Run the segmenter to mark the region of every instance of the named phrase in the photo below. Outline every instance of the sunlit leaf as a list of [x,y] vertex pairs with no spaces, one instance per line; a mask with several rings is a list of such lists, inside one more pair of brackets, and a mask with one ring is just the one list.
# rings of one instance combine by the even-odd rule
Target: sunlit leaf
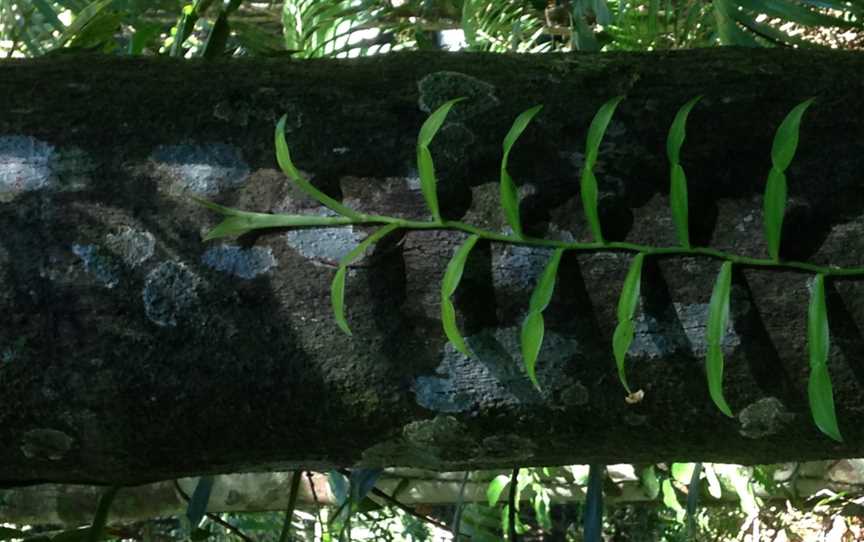
[[399,224],[390,224],[377,230],[366,238],[356,247],[340,260],[338,269],[331,284],[331,305],[337,325],[350,337],[351,333],[344,312],[344,296],[346,275],[348,266],[357,259],[364,254],[369,247],[393,231],[399,228]]
[[489,484],[486,494],[489,506],[491,507],[495,507],[499,501],[504,489],[510,482],[510,476],[502,474],[495,477]]
[[535,115],[542,109],[542,105],[537,105],[521,113],[515,120],[503,142],[503,154],[500,171],[500,200],[506,219],[516,235],[522,237],[522,231],[519,210],[518,191],[507,169],[507,165],[511,148]]
[[523,322],[521,333],[521,349],[527,375],[536,388],[540,388],[536,375],[536,363],[542,344],[545,328],[542,313],[548,305],[553,294],[558,267],[564,250],[560,248],[555,250],[540,277],[530,299],[528,313]]
[[277,158],[277,162],[284,173],[295,182],[298,187],[309,196],[341,215],[356,219],[361,217],[358,213],[325,194],[312,185],[300,172],[295,166],[292,161],[285,137],[285,127],[287,116],[283,115],[277,124],[275,131],[275,142]]
[[722,344],[728,322],[731,284],[732,262],[726,261],[722,265],[715,284],[710,301],[707,328],[707,341],[708,349],[706,363],[706,369],[709,392],[713,401],[720,410],[729,417],[733,416],[731,410],[725,400],[722,386],[724,367]]
[[65,45],[79,34],[84,28],[88,24],[113,2],[113,0],[94,0],[77,14],[74,20],[68,25],[60,36],[56,41],[54,47],[59,48]]
[[422,125],[418,135],[417,146],[417,157],[418,173],[420,178],[421,190],[428,207],[435,221],[441,221],[437,195],[437,184],[432,157],[428,147],[454,105],[467,98],[461,97],[446,102],[431,114]]
[[833,391],[827,364],[830,345],[830,336],[824,287],[824,275],[818,274],[814,281],[808,311],[808,347],[810,362],[810,374],[808,384],[808,394],[810,406],[814,421],[820,430],[834,440],[842,442],[835,411],[833,396]]
[[802,117],[807,108],[812,104],[814,98],[810,98],[794,107],[786,116],[776,131],[773,143],[771,156],[774,167],[783,173],[786,170],[794,157],[797,147],[799,136],[799,130]]
[[589,468],[589,477],[584,508],[583,525],[583,539],[587,542],[602,542],[603,508],[603,480],[606,470],[604,466],[595,464],[591,464]]
[[644,256],[642,252],[634,257],[625,279],[619,299],[617,310],[618,323],[613,336],[613,352],[616,362],[620,379],[626,391],[632,393],[626,379],[625,364],[626,354],[630,347],[634,336],[634,328],[633,319],[640,295],[641,273]]
[[451,298],[460,283],[466,262],[471,250],[479,239],[478,235],[471,235],[466,241],[456,252],[448,264],[446,269],[441,288],[441,300],[442,322],[446,336],[458,351],[466,356],[470,356],[467,346],[457,327],[455,310]]
[[769,255],[774,261],[778,260],[787,195],[787,183],[784,173],[773,167],[769,172],[764,197],[764,226]]
[[678,521],[682,521],[686,512],[678,500],[677,495],[670,479],[664,479],[661,484],[662,502],[663,500],[664,505],[673,510],[676,514],[676,518]]
[[660,481],[656,473],[656,468],[652,465],[648,466],[640,471],[639,476],[640,482],[647,497],[651,500],[655,499],[660,494]]
[[703,465],[708,487],[708,491],[711,496],[716,499],[720,499],[722,496],[722,487],[715,471],[714,466],[710,464]]
[[613,114],[623,96],[618,96],[603,104],[594,116],[588,131],[583,168],[580,181],[580,189],[584,212],[595,241],[600,243],[604,242],[599,220],[598,205],[598,190],[596,178],[592,172],[598,156],[600,144]]

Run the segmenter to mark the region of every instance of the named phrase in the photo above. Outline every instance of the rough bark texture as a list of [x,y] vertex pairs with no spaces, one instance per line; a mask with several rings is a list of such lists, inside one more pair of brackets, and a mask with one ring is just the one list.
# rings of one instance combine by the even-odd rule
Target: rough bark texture
[[812,425],[807,402],[806,311],[810,274],[738,267],[733,277],[732,324],[726,339],[725,391],[737,418],[725,418],[709,401],[703,369],[707,304],[720,261],[699,257],[648,258],[628,368],[632,386],[645,392],[643,402],[626,404],[610,352],[616,302],[631,255],[618,252],[566,253],[546,320],[546,341],[537,367],[542,391],[534,391],[521,368],[517,330],[548,251],[481,242],[474,250],[456,299],[461,326],[477,356],[467,360],[446,346],[439,319],[439,283],[448,260],[465,235],[446,231],[400,232],[384,240],[349,272],[346,300],[354,337],[341,334],[332,320],[328,292],[336,260],[371,230],[360,228],[268,232],[225,243],[200,241],[219,218],[189,200],[191,194],[251,210],[316,213],[323,210],[292,187],[274,163],[273,125],[285,113],[293,158],[318,186],[359,210],[422,219],[426,216],[416,177],[415,136],[428,111],[450,97],[465,96],[433,144],[444,215],[495,230],[504,228],[497,187],[501,140],[517,113],[539,102],[546,106],[512,152],[510,171],[519,184],[527,232],[550,238],[589,240],[577,188],[587,126],[599,105],[614,95],[627,94],[606,135],[597,169],[605,237],[662,246],[676,244],[668,203],[665,134],[677,107],[696,94],[705,95],[692,113],[681,158],[689,179],[693,242],[744,255],[764,257],[761,201],[774,129],[792,106],[810,96],[818,97],[803,123],[798,155],[788,172],[790,196],[781,255],[787,259],[855,267],[864,263],[864,112],[864,56],[852,53],[722,49],[659,54],[521,56],[406,54],[351,61],[256,60],[201,62],[93,57],[0,62],[0,443],[0,483],[59,482],[135,483],[203,473],[337,465],[395,465],[445,469],[584,462],[679,460],[757,462],[861,455],[864,450],[864,294],[860,280],[829,280],[828,301],[833,343],[829,362],[844,445],[834,444]]

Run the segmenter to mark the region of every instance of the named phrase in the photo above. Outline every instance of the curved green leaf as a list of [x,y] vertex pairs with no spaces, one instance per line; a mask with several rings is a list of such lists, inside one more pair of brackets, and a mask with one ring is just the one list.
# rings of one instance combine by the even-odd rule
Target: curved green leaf
[[641,273],[644,256],[642,252],[634,257],[625,279],[619,299],[617,310],[618,323],[613,336],[613,352],[616,362],[621,382],[627,392],[632,393],[626,379],[625,364],[626,354],[633,340],[635,329],[633,319],[640,295]]
[[417,146],[417,156],[418,174],[420,179],[421,189],[428,207],[435,221],[440,222],[441,218],[437,196],[437,185],[432,157],[428,147],[445,120],[451,108],[457,103],[467,98],[461,97],[446,102],[431,114],[422,125],[418,135]]
[[786,116],[776,131],[772,147],[771,157],[774,167],[783,173],[786,170],[794,157],[797,147],[799,136],[799,130],[802,117],[807,108],[812,104],[814,98],[810,98],[794,107]]
[[442,323],[446,335],[455,348],[465,356],[470,356],[467,346],[459,331],[456,321],[455,309],[450,297],[455,293],[461,280],[466,262],[471,250],[479,239],[479,235],[471,235],[456,252],[448,264],[443,279],[441,289],[441,299]]
[[610,100],[601,106],[595,115],[588,130],[583,168],[580,181],[580,188],[584,211],[595,242],[604,243],[599,220],[598,207],[598,191],[596,178],[592,172],[598,156],[600,144],[613,114],[624,96],[619,96]]
[[393,231],[399,228],[399,224],[390,224],[377,230],[365,239],[355,248],[340,260],[339,266],[331,284],[331,305],[337,325],[350,337],[351,333],[344,312],[344,298],[345,282],[347,271],[347,267],[358,258],[372,245]]
[[835,411],[832,386],[827,366],[828,356],[830,345],[830,336],[824,287],[824,275],[818,274],[815,279],[808,309],[808,347],[810,362],[810,375],[808,383],[808,394],[810,406],[814,421],[819,429],[835,441],[842,442]]
[[686,248],[690,247],[689,237],[688,194],[686,175],[680,164],[680,150],[686,135],[686,122],[690,112],[701,96],[697,96],[689,101],[680,108],[670,128],[667,140],[667,154],[670,164],[670,205],[679,242]]
[[542,344],[545,328],[542,313],[550,302],[554,288],[558,268],[564,249],[560,248],[555,250],[540,277],[530,298],[528,315],[524,319],[521,331],[521,349],[526,372],[532,383],[539,389],[539,385],[535,372],[536,363]]
[[489,506],[494,507],[498,504],[501,495],[506,486],[510,483],[510,476],[502,474],[500,474],[493,479],[489,484],[486,494]]
[[506,219],[516,235],[522,237],[522,231],[519,210],[518,192],[514,183],[507,170],[507,165],[511,148],[533,118],[542,108],[542,105],[537,105],[521,113],[515,120],[503,142],[503,154],[500,171],[500,200]]
[[670,167],[670,205],[676,230],[677,236],[681,245],[686,248],[690,248],[689,231],[689,206],[687,181],[685,173],[680,164],[676,164]]
[[356,219],[360,218],[360,214],[327,195],[312,185],[310,181],[303,176],[293,163],[291,159],[285,136],[285,126],[287,116],[283,115],[276,125],[275,132],[275,141],[277,160],[280,167],[285,174],[294,181],[299,188],[308,195],[322,204],[341,215]]
[[667,138],[667,156],[670,164],[675,165],[680,164],[680,149],[686,136],[686,123],[690,112],[695,105],[702,97],[701,95],[693,98],[683,105],[678,111],[670,128]]
[[773,167],[769,172],[764,196],[763,207],[765,237],[770,257],[775,261],[779,260],[779,253],[787,196],[787,181],[784,173]]
[[731,411],[723,395],[722,383],[724,368],[724,361],[722,349],[722,344],[728,321],[732,263],[726,260],[722,265],[716,280],[710,301],[707,329],[707,340],[708,350],[706,362],[706,369],[709,391],[712,399],[719,409],[729,417],[733,416]]

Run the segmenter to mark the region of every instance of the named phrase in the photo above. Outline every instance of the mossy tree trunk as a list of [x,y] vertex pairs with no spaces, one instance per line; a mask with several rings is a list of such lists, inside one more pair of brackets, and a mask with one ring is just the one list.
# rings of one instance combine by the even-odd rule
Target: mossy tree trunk
[[844,444],[835,444],[813,427],[807,401],[806,311],[812,274],[784,269],[735,267],[724,388],[736,418],[723,417],[709,400],[704,371],[706,309],[720,260],[693,255],[646,258],[634,343],[627,360],[630,383],[645,394],[637,404],[625,403],[610,349],[617,299],[632,253],[622,252],[565,253],[546,320],[546,339],[538,363],[539,393],[521,370],[517,331],[549,250],[482,242],[473,251],[456,298],[460,326],[476,356],[467,360],[447,345],[441,329],[439,285],[448,260],[465,235],[446,231],[395,232],[348,272],[346,301],[353,337],[342,335],[332,319],[329,294],[337,260],[372,230],[366,227],[269,231],[229,241],[202,242],[202,236],[219,218],[190,199],[191,194],[254,211],[322,213],[323,209],[292,186],[274,163],[273,126],[284,115],[293,159],[325,192],[364,212],[427,219],[415,165],[416,132],[427,114],[445,100],[464,95],[433,143],[443,215],[499,232],[506,225],[498,205],[498,170],[503,137],[517,113],[540,102],[544,108],[511,152],[510,171],[519,186],[525,230],[534,237],[588,241],[578,184],[587,128],[597,108],[612,96],[626,95],[606,134],[597,166],[601,219],[607,240],[665,246],[677,243],[669,209],[665,133],[677,108],[695,95],[704,95],[691,114],[681,159],[689,181],[692,242],[745,256],[765,257],[761,204],[774,129],[795,103],[817,96],[803,120],[798,154],[789,170],[789,199],[781,255],[784,259],[850,267],[864,266],[864,79],[864,55],[834,52],[724,49],[657,54],[518,56],[404,54],[350,61],[259,60],[194,62],[89,56],[0,62],[0,442],[0,483],[61,482],[134,483],[197,474],[274,468],[394,465],[446,469],[595,462],[686,460],[757,462],[861,455],[864,450],[864,292],[860,278],[827,281],[832,344],[829,363]]

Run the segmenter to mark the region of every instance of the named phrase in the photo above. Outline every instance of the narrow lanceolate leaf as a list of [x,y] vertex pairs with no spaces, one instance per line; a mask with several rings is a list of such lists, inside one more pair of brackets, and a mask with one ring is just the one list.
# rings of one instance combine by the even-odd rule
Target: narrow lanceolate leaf
[[802,117],[807,108],[811,105],[814,99],[811,98],[799,104],[791,110],[784,119],[776,131],[773,143],[771,156],[773,166],[777,169],[782,172],[786,170],[791,162],[796,151],[799,137],[799,130]]
[[779,259],[779,250],[787,196],[787,181],[784,173],[772,167],[769,173],[764,196],[764,225],[766,240],[770,257],[775,261]]
[[613,352],[617,365],[620,381],[628,393],[632,393],[626,379],[625,364],[626,354],[629,349],[633,339],[635,330],[633,319],[640,295],[641,273],[644,256],[642,252],[634,257],[625,279],[619,299],[617,310],[618,323],[613,336]]
[[538,389],[539,385],[536,375],[536,364],[542,344],[545,327],[542,313],[550,302],[554,288],[558,268],[564,249],[559,248],[555,250],[544,270],[532,294],[529,304],[529,311],[523,322],[521,333],[521,348],[527,376]]
[[440,222],[441,218],[437,195],[437,184],[432,157],[428,147],[445,120],[451,108],[458,102],[465,99],[464,97],[454,99],[446,102],[430,115],[421,127],[417,142],[417,163],[422,193],[434,220]]
[[603,480],[605,472],[605,467],[601,465],[591,464],[589,467],[589,475],[584,512],[583,523],[583,539],[587,542],[602,542],[603,497]]
[[471,235],[466,241],[456,252],[448,264],[446,269],[441,288],[441,296],[442,324],[447,337],[457,350],[466,356],[470,356],[467,346],[459,331],[456,321],[455,309],[452,302],[451,297],[455,292],[461,280],[466,262],[471,250],[479,239],[478,235]]
[[731,411],[723,395],[722,383],[724,368],[724,361],[722,349],[722,343],[728,322],[731,284],[732,263],[727,261],[722,264],[710,299],[707,330],[707,341],[708,349],[706,363],[707,378],[710,396],[719,409],[729,417],[733,416]]
[[803,114],[813,101],[811,98],[799,104],[790,111],[777,129],[773,142],[771,154],[772,166],[768,176],[764,198],[764,225],[769,254],[775,261],[779,259],[779,252],[784,214],[786,205],[787,185],[786,178],[784,173],[794,157],[798,144],[800,124]]
[[677,113],[670,128],[667,138],[667,156],[670,164],[680,164],[680,149],[686,136],[686,124],[689,114],[692,109],[702,96],[696,96],[681,107]]
[[515,185],[507,169],[507,165],[511,148],[535,115],[543,108],[541,104],[522,112],[515,120],[504,140],[500,176],[500,195],[501,203],[506,219],[516,235],[521,237],[522,233],[519,209],[518,193]]
[[322,204],[341,215],[355,219],[360,217],[359,213],[351,209],[317,189],[309,180],[304,177],[292,162],[285,136],[285,130],[286,116],[283,116],[277,124],[275,131],[275,142],[277,158],[277,162],[284,173],[293,180],[298,187],[308,195]]
[[238,216],[228,216],[204,236],[205,241],[233,235],[241,235],[257,229],[293,227],[325,227],[340,226],[350,224],[350,220],[342,217],[327,217],[311,215],[272,214],[260,213],[245,213]]
[[827,365],[830,342],[830,336],[824,287],[824,275],[818,274],[815,279],[808,310],[808,346],[810,362],[810,375],[808,385],[808,393],[810,406],[814,421],[820,430],[834,440],[842,442],[835,411],[832,386]]
[[680,150],[686,135],[686,122],[690,112],[701,96],[697,96],[680,108],[670,128],[667,140],[667,154],[670,165],[670,203],[677,234],[680,244],[686,248],[690,247],[689,237],[688,194],[686,176],[680,162]]
[[331,304],[337,325],[347,334],[350,336],[351,332],[344,313],[344,299],[345,281],[347,273],[347,267],[354,261],[364,254],[369,247],[399,227],[399,224],[390,224],[377,230],[366,238],[340,261],[337,271],[331,284]]
[[586,218],[595,241],[600,243],[604,242],[599,220],[598,207],[598,191],[596,178],[592,172],[598,156],[600,144],[613,114],[623,96],[619,96],[603,104],[595,115],[590,126],[586,140],[586,146],[584,162],[580,182],[581,197]]

